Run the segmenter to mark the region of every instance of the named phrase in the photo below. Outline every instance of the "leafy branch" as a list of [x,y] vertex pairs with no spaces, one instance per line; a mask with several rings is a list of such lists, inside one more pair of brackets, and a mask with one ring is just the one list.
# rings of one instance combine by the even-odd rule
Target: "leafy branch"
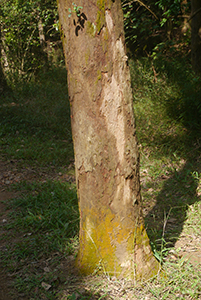
[[68,9],[69,13],[68,17],[70,18],[72,14],[72,13],[76,13],[77,17],[80,17],[80,10],[84,8],[81,6],[77,6],[74,2],[72,3],[73,9],[70,8]]
[[141,5],[145,7],[157,20],[158,18],[154,12],[145,4],[141,1],[139,0],[134,0],[128,3],[123,2],[125,3],[121,6],[124,7],[125,7],[129,5],[129,7],[132,3],[137,2]]

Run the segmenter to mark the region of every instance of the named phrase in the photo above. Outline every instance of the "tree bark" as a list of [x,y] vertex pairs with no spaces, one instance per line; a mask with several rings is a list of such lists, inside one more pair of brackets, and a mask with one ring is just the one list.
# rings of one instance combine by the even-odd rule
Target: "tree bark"
[[[8,90],[8,86],[3,72],[2,67],[0,62],[0,94],[2,94],[6,91]],[[0,57],[1,59],[1,54]]]
[[126,54],[123,24],[123,17],[120,0],[80,0],[77,4],[83,8],[72,7],[72,0],[59,0],[58,4],[64,50],[68,75],[69,98],[71,109],[72,130],[74,146],[77,189],[80,213],[80,246],[77,261],[77,266],[83,274],[89,274],[98,269],[110,276],[136,278],[134,279],[148,278],[156,274],[158,270],[158,264],[153,255],[150,247],[143,220],[141,205],[139,170],[139,157],[136,136],[129,68]]
[[184,35],[186,35],[189,30],[190,33],[190,28],[191,30],[190,25],[188,20],[189,18],[189,16],[187,12],[187,2],[188,4],[187,0],[182,0],[180,4],[182,14],[183,22],[181,25],[181,33]]
[[38,27],[39,37],[41,47],[43,51],[45,51],[45,47],[46,43],[45,38],[43,27],[42,19],[39,17],[38,23]]
[[5,77],[3,70],[2,63],[2,39],[1,28],[1,24],[0,27],[0,94],[2,94],[7,91],[9,90]]
[[199,0],[191,0],[191,52],[192,66],[196,74],[200,75],[201,73],[201,1]]

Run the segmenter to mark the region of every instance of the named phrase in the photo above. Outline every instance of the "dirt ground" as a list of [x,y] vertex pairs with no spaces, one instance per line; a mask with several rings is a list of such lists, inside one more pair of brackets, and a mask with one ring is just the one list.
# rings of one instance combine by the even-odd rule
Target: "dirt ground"
[[[0,250],[4,249],[11,240],[7,241],[4,237],[6,233],[4,230],[4,224],[9,222],[9,210],[5,210],[6,206],[3,202],[15,197],[19,195],[18,192],[10,192],[8,189],[10,185],[17,181],[18,182],[25,180],[30,181],[38,179],[42,181],[48,178],[62,178],[61,174],[55,174],[53,169],[51,174],[44,171],[46,170],[41,170],[38,172],[28,167],[26,168],[17,168],[17,162],[13,161],[6,162],[0,161]],[[181,235],[179,239],[176,243],[174,249],[170,253],[173,259],[177,259],[178,255],[187,259],[196,264],[201,263],[201,237],[197,237],[192,234],[190,235]],[[12,276],[10,276],[3,267],[0,260],[0,300],[11,300],[10,292],[11,288]],[[16,299],[24,299],[17,296]],[[12,239],[16,239],[16,237],[11,237]],[[65,268],[65,262],[62,267]],[[116,299],[121,299],[117,297]]]

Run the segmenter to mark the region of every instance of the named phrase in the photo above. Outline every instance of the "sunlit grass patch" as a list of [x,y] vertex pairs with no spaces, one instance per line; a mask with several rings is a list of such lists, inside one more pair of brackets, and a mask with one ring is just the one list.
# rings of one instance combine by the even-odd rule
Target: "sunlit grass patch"
[[[199,201],[189,206],[186,220],[184,224],[184,233],[191,235],[191,236],[200,237],[201,229],[201,201]],[[201,249],[201,244],[200,247]]]
[[10,204],[13,209],[14,209],[11,216],[12,220],[11,226],[27,232],[26,237],[32,239],[33,234],[39,234],[39,239],[43,242],[49,242],[51,248],[56,243],[58,249],[62,250],[62,245],[66,239],[74,237],[78,232],[78,227],[79,219],[77,199],[75,186],[67,183],[55,182],[48,181],[50,182],[40,183],[22,184],[22,188],[25,195],[19,198],[14,199]]
[[135,296],[136,294],[136,299],[153,299],[166,299],[175,300],[180,298],[183,299],[199,299],[201,291],[199,282],[200,282],[201,271],[199,266],[195,266],[190,263],[183,258],[181,258],[174,262],[169,260],[164,264],[163,268],[163,272],[162,276],[159,276],[143,284],[134,290]]

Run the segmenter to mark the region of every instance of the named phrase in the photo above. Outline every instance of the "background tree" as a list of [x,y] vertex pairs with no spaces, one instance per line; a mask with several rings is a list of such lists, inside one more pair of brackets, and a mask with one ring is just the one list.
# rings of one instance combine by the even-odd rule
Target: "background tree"
[[6,58],[7,71],[23,75],[32,74],[47,65],[47,62],[52,60],[53,54],[56,59],[55,51],[60,48],[60,38],[57,21],[58,21],[58,17],[56,1],[52,0],[41,1],[29,0],[30,1],[20,0],[0,0],[0,5],[1,13],[0,17],[2,38],[2,45],[4,53],[4,61]]
[[8,88],[8,87],[4,74],[0,63],[0,93],[4,93]]
[[201,1],[197,0],[191,0],[191,51],[192,65],[194,70],[197,74],[201,74]]
[[120,0],[96,1],[81,1],[73,5],[71,0],[66,1],[60,0],[58,5],[61,25],[62,36],[68,74],[69,97],[71,109],[72,130],[74,145],[76,177],[80,214],[80,246],[77,260],[77,264],[82,273],[88,274],[99,268],[110,276],[128,276],[134,278],[147,278],[155,274],[158,270],[158,264],[152,253],[144,225],[142,213],[139,174],[139,160],[133,111],[132,94],[127,57],[125,51],[125,44],[123,24],[123,17]]
[[[0,25],[0,93],[2,93],[3,95],[4,92],[9,90],[9,87],[8,87],[4,72],[3,73],[2,62],[2,43],[1,28],[1,23]],[[0,12],[1,14],[1,9]]]

